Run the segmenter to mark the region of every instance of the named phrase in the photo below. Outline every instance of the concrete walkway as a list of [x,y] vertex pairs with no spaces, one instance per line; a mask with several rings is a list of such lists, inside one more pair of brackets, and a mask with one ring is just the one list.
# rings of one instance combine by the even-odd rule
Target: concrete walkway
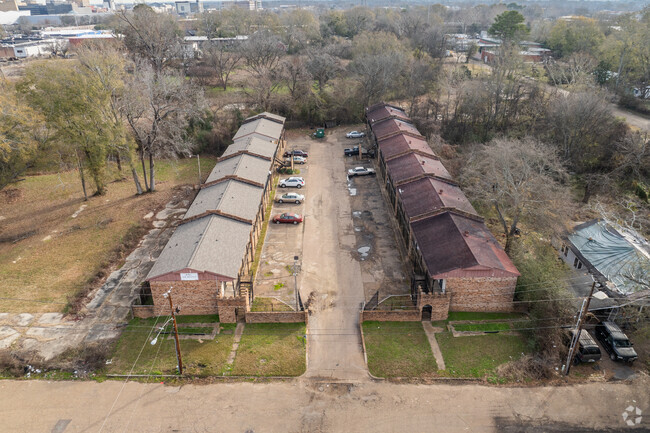
[[423,321],[422,324],[430,344],[432,352],[436,360],[437,366],[439,370],[445,370],[445,366],[444,359],[436,339],[435,338],[435,332],[441,332],[441,328],[434,328],[430,321]]
[[227,364],[233,364],[234,362],[241,338],[245,327],[245,323],[239,322],[236,327],[234,335],[234,339],[233,344],[230,355],[227,360]]
[[0,313],[0,350],[11,350],[12,354],[27,363],[34,362],[38,360],[49,361],[71,348],[111,340],[119,336],[121,329],[128,321],[132,304],[139,294],[140,286],[173,232],[178,220],[185,214],[188,201],[176,197],[154,216],[151,212],[145,219],[153,218],[153,228],[142,240],[139,245],[126,259],[122,268],[111,273],[102,287],[90,295],[90,299],[80,313],[81,319],[65,316],[61,313],[21,314]]

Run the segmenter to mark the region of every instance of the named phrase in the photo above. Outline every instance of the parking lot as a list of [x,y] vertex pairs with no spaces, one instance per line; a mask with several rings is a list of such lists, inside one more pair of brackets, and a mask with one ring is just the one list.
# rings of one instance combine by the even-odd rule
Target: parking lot
[[[361,144],[365,146],[365,139],[345,139],[345,132],[356,128],[329,128],[324,139],[312,139],[307,131],[293,132],[288,135],[288,149],[299,149],[308,152],[307,164],[294,166],[301,171],[295,176],[304,177],[306,185],[302,188],[277,188],[276,197],[291,191],[305,196],[304,204],[286,203],[274,203],[271,216],[287,212],[297,213],[305,217],[304,224],[269,224],[256,279],[255,296],[273,297],[295,307],[294,277],[291,273],[295,255],[301,264],[304,256],[305,228],[313,224],[316,232],[321,221],[327,219],[339,222],[339,228],[353,241],[349,247],[338,241],[335,254],[359,263],[364,301],[369,300],[378,290],[380,300],[390,295],[401,295],[409,293],[407,276],[397,245],[389,213],[376,176],[347,177],[347,170],[358,166],[374,167],[372,159],[355,156],[344,156],[344,148]],[[309,279],[310,283],[303,287],[303,281],[307,269],[302,269],[297,279],[303,301],[307,300],[315,284],[319,285],[319,278]],[[340,215],[333,212],[329,214],[322,204],[348,202],[351,210]],[[326,186],[324,177],[332,177],[333,186]],[[325,283],[329,279],[325,271],[321,283]],[[281,180],[291,175],[280,175]],[[352,230],[344,230],[348,224]]]

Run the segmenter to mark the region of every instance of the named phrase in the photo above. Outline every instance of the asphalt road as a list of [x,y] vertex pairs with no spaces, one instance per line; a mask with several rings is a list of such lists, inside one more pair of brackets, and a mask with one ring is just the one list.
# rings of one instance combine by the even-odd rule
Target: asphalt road
[[[387,383],[331,383],[297,379],[289,382],[171,386],[110,381],[102,383],[91,382],[0,381],[0,429],[3,433],[26,432],[78,433],[83,432],[193,432],[413,432],[629,432],[650,431],[650,382],[644,377],[631,384],[615,383],[593,383],[585,385],[531,388],[489,387],[474,385],[399,385]],[[633,427],[628,427],[622,415],[629,406],[641,409],[641,420]]]

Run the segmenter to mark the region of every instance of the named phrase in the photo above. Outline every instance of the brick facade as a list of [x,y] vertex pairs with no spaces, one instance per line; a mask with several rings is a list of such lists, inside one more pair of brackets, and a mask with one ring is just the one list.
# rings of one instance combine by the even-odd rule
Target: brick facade
[[221,323],[236,323],[239,318],[243,319],[247,313],[248,308],[249,310],[248,296],[241,296],[235,297],[220,298],[216,300],[217,306],[217,311],[219,315],[219,319]]
[[418,298],[417,305],[418,310],[422,312],[423,308],[428,305],[432,307],[431,318],[432,321],[447,320],[450,303],[450,296],[446,293],[425,293],[420,291]]
[[513,300],[517,279],[517,277],[507,277],[503,278],[487,277],[476,277],[472,278],[448,278],[446,281],[446,291],[450,296],[449,311],[473,311],[508,312],[513,311]]
[[169,315],[169,301],[162,296],[172,287],[172,297],[174,305],[181,308],[180,315],[194,315],[217,314],[218,281],[214,280],[202,280],[200,281],[151,281],[150,284],[155,310],[155,316],[165,315]]

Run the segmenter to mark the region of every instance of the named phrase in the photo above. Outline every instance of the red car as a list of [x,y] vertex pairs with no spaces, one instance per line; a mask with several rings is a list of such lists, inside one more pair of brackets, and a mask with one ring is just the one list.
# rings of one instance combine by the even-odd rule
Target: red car
[[284,223],[290,223],[297,224],[303,221],[303,216],[299,215],[300,214],[288,213],[284,213],[279,215],[275,215],[272,220],[273,222],[277,224]]

